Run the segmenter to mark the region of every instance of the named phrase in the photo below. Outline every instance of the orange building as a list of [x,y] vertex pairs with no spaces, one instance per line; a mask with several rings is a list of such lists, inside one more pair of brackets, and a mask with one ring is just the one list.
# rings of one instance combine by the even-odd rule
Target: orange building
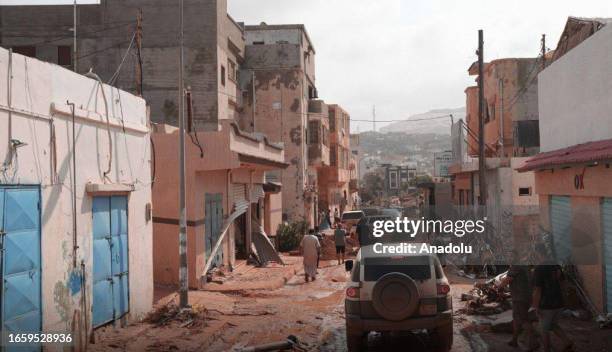
[[330,140],[330,161],[329,165],[320,169],[318,173],[318,183],[319,207],[322,209],[330,209],[333,215],[338,209],[338,214],[342,214],[342,212],[352,206],[352,201],[350,195],[351,191],[349,185],[351,178],[351,172],[350,168],[351,164],[350,127],[350,115],[337,104],[328,105],[329,114],[328,116],[329,122]]

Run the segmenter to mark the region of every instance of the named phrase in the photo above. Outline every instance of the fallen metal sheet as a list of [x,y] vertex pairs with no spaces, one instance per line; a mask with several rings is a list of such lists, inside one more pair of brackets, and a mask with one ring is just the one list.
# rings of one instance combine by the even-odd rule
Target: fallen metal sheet
[[253,234],[253,244],[258,258],[262,264],[265,265],[269,262],[276,262],[284,265],[284,263],[267,235],[261,226]]

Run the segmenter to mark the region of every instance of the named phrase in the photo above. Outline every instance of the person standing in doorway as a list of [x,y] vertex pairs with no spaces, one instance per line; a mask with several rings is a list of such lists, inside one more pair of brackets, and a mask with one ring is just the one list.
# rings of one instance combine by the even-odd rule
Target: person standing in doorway
[[304,236],[301,242],[302,253],[303,257],[303,262],[305,278],[305,282],[309,282],[309,279],[315,280],[316,278],[319,253],[321,247],[318,239],[315,235],[314,230],[311,230],[308,234]]
[[539,244],[535,247],[539,257],[539,265],[535,267],[534,278],[534,290],[533,294],[532,305],[536,310],[540,323],[544,352],[552,352],[551,339],[551,332],[555,334],[564,344],[563,351],[572,351],[573,343],[567,338],[567,334],[562,330],[558,322],[561,316],[561,312],[564,307],[561,283],[564,279],[561,267],[548,259],[546,246]]
[[346,243],[346,233],[341,222],[336,223],[336,228],[334,232],[335,245],[336,249],[336,254],[338,262],[338,265],[343,264],[344,262]]

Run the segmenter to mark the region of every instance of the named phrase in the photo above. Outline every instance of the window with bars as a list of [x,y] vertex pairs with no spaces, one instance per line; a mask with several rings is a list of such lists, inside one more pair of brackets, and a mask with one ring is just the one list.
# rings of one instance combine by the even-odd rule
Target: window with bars
[[234,62],[230,59],[229,58],[227,63],[228,69],[228,78],[233,81],[236,81],[237,79],[237,70],[236,63]]
[[320,143],[320,121],[314,120],[316,121],[309,121],[308,124],[308,144],[316,144]]

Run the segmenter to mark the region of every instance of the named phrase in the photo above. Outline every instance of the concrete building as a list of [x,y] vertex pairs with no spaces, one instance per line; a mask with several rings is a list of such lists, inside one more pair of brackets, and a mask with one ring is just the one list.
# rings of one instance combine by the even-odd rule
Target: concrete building
[[315,201],[317,185],[316,180],[309,171],[309,147],[307,137],[309,114],[321,114],[317,109],[310,111],[310,100],[317,98],[315,83],[315,49],[303,25],[268,25],[263,23],[259,25],[248,25],[244,27],[246,40],[245,59],[240,72],[242,92],[245,98],[239,126],[246,131],[264,133],[272,142],[283,143],[285,151],[285,156],[290,166],[275,175],[277,180],[283,184],[283,220],[295,220],[304,219],[313,224],[316,205]]
[[[484,79],[484,134],[487,195],[485,211],[492,231],[503,237],[513,238],[516,243],[525,243],[523,239],[534,235],[535,229],[533,225],[538,215],[538,200],[534,192],[534,174],[520,175],[512,169],[514,165],[522,165],[527,156],[533,155],[539,151],[537,74],[542,69],[542,59],[527,59],[506,58],[494,60],[485,64],[483,77],[478,77],[478,64],[474,64],[468,69],[469,75],[476,75],[476,81]],[[467,155],[455,160],[449,168],[452,181],[452,199],[456,206],[474,208],[479,204],[480,188],[478,154],[478,86],[466,88],[466,122],[462,124],[467,146]],[[463,154],[461,144],[453,143],[453,154]]]
[[[101,0],[100,4],[77,5],[77,49],[76,58],[72,55],[73,47],[73,5],[27,6],[0,6],[0,45],[7,48],[11,47],[17,52],[71,68],[76,60],[78,73],[85,73],[91,68],[106,82],[112,81],[115,86],[144,97],[150,106],[152,122],[177,125],[178,113],[179,2],[163,0]],[[242,28],[227,15],[227,0],[206,0],[202,1],[185,1],[185,85],[190,88],[193,100],[193,128],[197,130],[217,130],[219,120],[234,119],[241,95],[234,95],[238,65],[244,58],[244,41]]]
[[0,152],[3,162],[0,166],[0,192],[1,276],[3,291],[0,298],[2,332],[72,332],[76,348],[83,348],[89,341],[89,335],[93,329],[114,321],[131,322],[142,318],[152,307],[153,289],[150,147],[147,107],[143,99],[52,64],[9,52],[2,48],[0,52],[0,80],[4,88],[0,98]]
[[552,235],[552,247],[558,262],[569,262],[576,265],[583,285],[595,309],[600,312],[612,312],[612,190],[610,186],[612,151],[612,126],[611,122],[612,100],[609,95],[612,90],[612,28],[610,19],[589,19],[569,18],[554,55],[554,60],[539,75],[538,95],[539,99],[541,153],[528,160],[519,170],[523,172],[535,172],[535,190],[539,199],[541,227],[547,233]]
[[417,169],[408,165],[402,165],[382,164],[381,167],[384,171],[385,187],[384,191],[386,196],[401,196],[401,194],[406,192],[411,184],[411,182],[415,180],[417,176]]
[[[188,160],[192,160],[187,187],[190,191],[188,202],[189,230],[189,287],[199,287],[206,262],[211,266],[229,265],[232,269],[236,259],[248,258],[252,250],[252,236],[261,234],[259,224],[267,234],[274,234],[281,221],[282,202],[278,180],[261,170],[278,170],[273,165],[284,167],[282,147],[267,141],[264,136],[243,133],[235,123],[243,106],[243,92],[240,86],[239,70],[245,61],[245,28],[227,15],[227,0],[184,1],[185,100],[187,119]],[[142,95],[150,102],[151,120],[161,124],[152,139],[157,143],[155,192],[153,212],[155,282],[161,284],[177,284],[178,262],[178,244],[174,240],[178,231],[178,209],[167,199],[178,199],[177,159],[178,151],[175,135],[169,126],[177,124],[178,115],[179,29],[179,4],[160,0],[102,0],[99,5],[79,5],[78,10],[77,71],[84,72],[92,66],[104,80]],[[54,62],[53,54],[65,45],[72,45],[72,38],[65,33],[72,24],[72,6],[58,5],[54,6],[12,6],[0,7],[2,22],[1,43]],[[227,221],[251,189],[258,192],[251,198],[257,205],[246,207],[243,216]],[[252,154],[249,143],[262,143],[269,147],[268,154]],[[239,182],[226,174],[230,172],[236,177],[253,174],[254,182]],[[44,32],[37,26],[31,26],[32,21],[42,21],[49,30]],[[215,218],[203,218],[206,206],[216,214]],[[214,141],[225,141],[213,147]],[[240,189],[245,196],[237,198]],[[267,178],[270,182],[262,182],[261,177]],[[235,160],[236,155],[242,155],[239,161]],[[236,192],[230,191],[237,183]],[[253,161],[254,166],[243,158]]]
[[361,178],[365,173],[365,166],[363,162],[362,164],[363,154],[360,145],[360,136],[357,132],[356,134],[351,133],[350,136],[351,162],[350,168],[350,172],[349,191],[351,195],[351,200],[354,208],[359,207],[360,203],[359,190]]
[[330,164],[318,170],[318,181],[319,207],[323,209],[331,209],[333,215],[338,209],[339,215],[353,207],[350,186],[351,175],[350,166],[351,161],[350,140],[350,116],[343,108],[336,104],[328,105],[329,114],[330,148]]
[[317,99],[315,100],[310,100],[309,104],[307,138],[308,146],[308,179],[313,191],[311,194],[314,196],[312,209],[313,213],[314,223],[319,224],[322,220],[319,215],[322,209],[320,188],[323,186],[319,181],[319,173],[321,169],[330,166],[330,131],[329,108],[322,100]]
[[[282,146],[270,143],[265,137],[242,132],[235,122],[226,121],[219,132],[199,132],[199,138],[207,143],[203,154],[195,143],[186,144],[187,209],[188,263],[189,287],[200,288],[205,282],[207,268],[223,266],[234,268],[237,260],[246,260],[252,251],[254,242],[263,238],[261,232],[262,228],[268,233],[275,233],[280,221],[274,214],[278,209],[277,189],[266,181],[265,172],[286,167]],[[158,125],[152,136],[155,147],[155,182],[153,186],[154,214],[154,237],[155,283],[169,285],[178,285],[179,262],[178,237],[178,202],[166,200],[178,200],[177,172],[178,168],[178,129],[167,125]],[[219,241],[219,249],[212,253]]]

